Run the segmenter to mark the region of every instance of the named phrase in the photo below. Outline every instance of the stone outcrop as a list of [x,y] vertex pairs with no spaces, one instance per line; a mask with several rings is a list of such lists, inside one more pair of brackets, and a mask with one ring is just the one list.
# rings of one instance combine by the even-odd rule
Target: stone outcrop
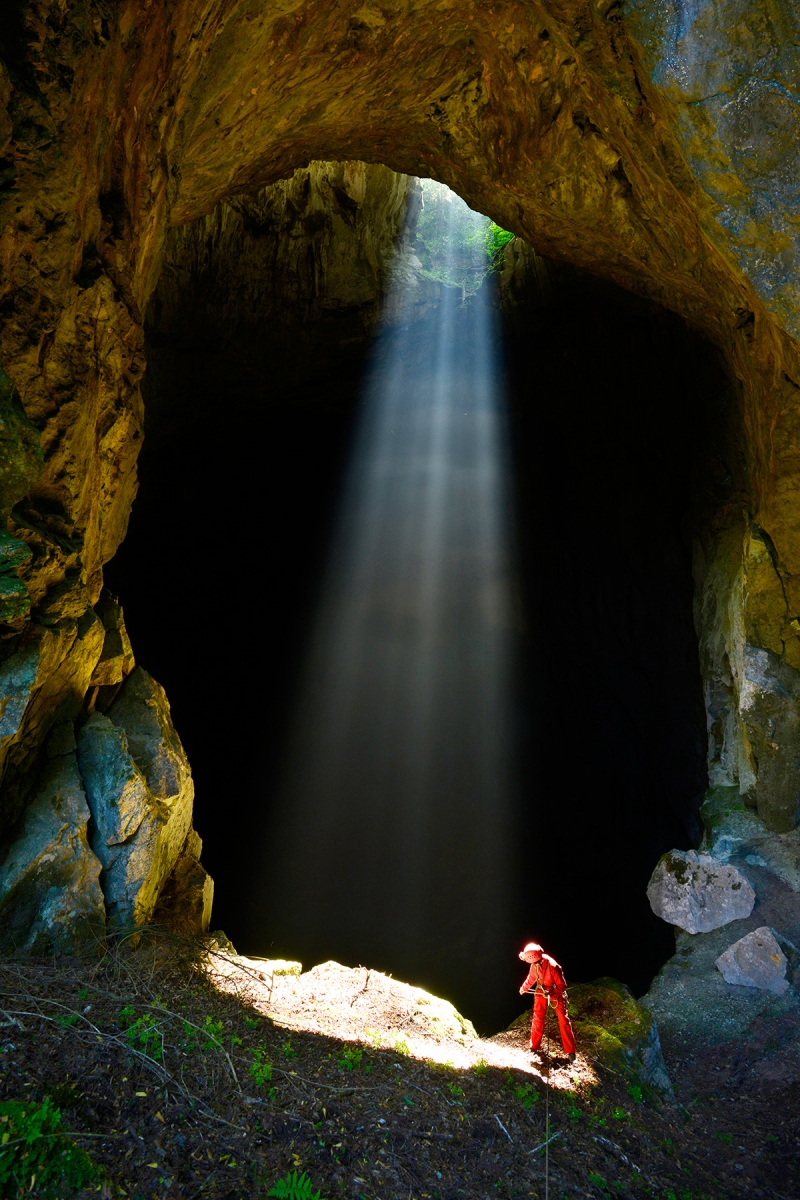
[[105,930],[105,911],[100,882],[101,863],[88,844],[87,829],[90,813],[75,756],[71,725],[63,729],[53,757],[47,763],[37,786],[35,799],[28,809],[9,849],[0,864],[0,948],[23,949],[35,952],[87,950],[101,943]]
[[148,922],[154,913],[160,891],[177,862],[191,826],[193,787],[189,766],[169,715],[169,708],[163,689],[141,668],[135,669],[106,715],[92,713],[78,735],[78,760],[94,825],[91,844],[103,867],[102,882],[109,922],[115,929],[127,929]]
[[[676,927],[676,953],[658,973],[642,1003],[656,1015],[662,1035],[672,1052],[685,1056],[688,1047],[724,1042],[744,1034],[758,1020],[765,1038],[771,1021],[800,1011],[800,995],[795,984],[798,956],[794,948],[800,938],[800,857],[795,833],[779,834],[770,831],[754,811],[743,804],[735,788],[717,788],[711,793],[702,810],[705,827],[703,847],[743,876],[755,894],[755,905],[749,915],[706,933],[689,934]],[[768,963],[755,943],[767,946],[765,929],[770,937],[767,958],[774,951],[773,940],[788,963],[788,986],[775,989],[746,983],[744,975],[761,961],[758,978],[781,979],[781,963]],[[737,967],[740,947],[744,947],[742,960]]]
[[620,1071],[633,1083],[663,1098],[673,1099],[672,1086],[662,1053],[657,1024],[651,1012],[636,1001],[626,986],[611,978],[601,978],[591,983],[572,985],[569,990],[569,1007],[578,1045],[582,1053],[598,1058],[613,1069]]
[[755,892],[747,880],[735,866],[716,861],[709,855],[674,850],[661,857],[648,885],[647,894],[652,910],[662,919],[692,934],[708,932],[750,915],[755,903]]
[[716,966],[728,984],[765,989],[782,996],[790,987],[786,976],[788,961],[773,931],[765,926],[751,932],[730,946],[716,961]]
[[734,855],[741,857],[748,865],[762,868],[769,872],[795,893],[800,893],[800,830],[795,829],[783,834],[771,831],[751,808],[744,804],[737,788],[719,787],[710,791],[701,810],[706,832],[704,843],[712,857],[726,863]]
[[190,830],[183,848],[167,881],[160,893],[154,921],[186,936],[197,936],[208,932],[214,896],[214,882],[200,862],[202,842],[195,830]]

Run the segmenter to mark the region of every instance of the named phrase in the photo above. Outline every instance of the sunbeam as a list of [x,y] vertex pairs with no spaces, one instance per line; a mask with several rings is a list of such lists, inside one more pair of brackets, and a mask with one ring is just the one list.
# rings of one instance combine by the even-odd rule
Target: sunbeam
[[[512,800],[511,641],[515,635],[514,558],[510,519],[510,462],[501,382],[502,366],[484,235],[489,223],[441,185],[425,183],[425,199],[436,220],[440,298],[420,320],[385,327],[376,347],[302,685],[283,784],[270,838],[266,918],[273,943],[292,952],[384,967],[458,996],[459,981],[499,966],[508,951]],[[399,270],[387,311],[406,313],[416,279]]]

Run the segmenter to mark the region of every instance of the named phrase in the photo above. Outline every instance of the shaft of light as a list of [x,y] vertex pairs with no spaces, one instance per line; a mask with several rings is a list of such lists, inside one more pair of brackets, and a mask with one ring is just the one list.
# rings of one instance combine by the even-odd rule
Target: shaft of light
[[[510,878],[511,764],[510,662],[514,635],[513,550],[509,519],[509,456],[494,311],[486,299],[488,285],[463,304],[461,290],[443,287],[441,299],[422,320],[381,333],[348,472],[313,637],[297,700],[297,710],[270,844],[268,926],[276,951],[378,966],[456,995],[474,971],[492,971],[507,937]],[[450,220],[468,232],[471,222],[485,221],[452,195]],[[395,312],[404,310],[402,294],[388,306]]]

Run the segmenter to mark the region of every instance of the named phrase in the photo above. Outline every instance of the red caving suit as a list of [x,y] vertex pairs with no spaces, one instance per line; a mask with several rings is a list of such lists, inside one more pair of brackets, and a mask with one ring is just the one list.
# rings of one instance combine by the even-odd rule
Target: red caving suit
[[548,997],[557,1014],[562,1045],[565,1053],[570,1054],[575,1053],[576,1045],[574,1035],[567,1011],[565,995],[566,991],[566,983],[562,968],[550,955],[543,954],[541,961],[532,964],[528,975],[523,985],[524,991],[535,990],[531,1036],[531,1050],[539,1050],[544,1031]]

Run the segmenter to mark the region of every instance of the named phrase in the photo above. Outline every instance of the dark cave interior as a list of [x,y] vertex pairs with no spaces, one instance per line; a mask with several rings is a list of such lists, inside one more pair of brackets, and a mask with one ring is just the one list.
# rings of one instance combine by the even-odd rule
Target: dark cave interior
[[[716,429],[729,403],[728,385],[715,350],[674,315],[611,285],[553,263],[548,299],[532,298],[505,320],[503,338],[515,475],[516,515],[525,621],[518,647],[515,735],[518,749],[517,840],[512,915],[501,946],[505,974],[476,959],[456,962],[448,952],[445,920],[412,961],[399,961],[390,941],[359,950],[350,933],[347,891],[342,891],[338,937],[309,928],[287,945],[264,918],[264,848],[298,672],[314,611],[362,389],[376,347],[331,323],[320,331],[318,357],[291,351],[313,341],[313,330],[282,338],[283,358],[269,372],[263,346],[212,344],[170,344],[151,320],[141,483],[127,538],[106,572],[107,585],[122,601],[137,660],[165,686],[196,780],[196,826],[204,840],[203,860],[216,881],[214,927],[223,927],[242,953],[299,957],[306,967],[330,957],[383,969],[449,998],[486,1033],[500,1029],[520,1012],[518,946],[534,937],[562,962],[569,980],[620,977],[638,996],[674,949],[672,931],[649,911],[644,887],[661,852],[697,844],[705,770],[705,720],[692,611],[691,536],[702,516]],[[363,866],[356,854],[346,867],[356,877]],[[402,894],[380,902],[402,906]]]

